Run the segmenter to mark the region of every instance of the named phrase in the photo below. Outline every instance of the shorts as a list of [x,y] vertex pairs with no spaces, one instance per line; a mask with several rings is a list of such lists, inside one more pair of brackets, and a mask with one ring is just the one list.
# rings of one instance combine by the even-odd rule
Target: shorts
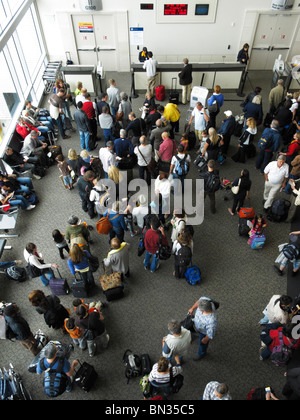
[[[300,261],[299,259],[297,260],[292,261],[293,265],[293,267],[294,271],[295,271],[299,270],[300,266]],[[285,268],[288,264],[291,261],[287,259],[286,260],[281,262],[280,265]]]
[[64,185],[67,186],[71,184],[72,184],[73,180],[72,181],[72,176],[70,175],[66,175],[68,176],[64,176],[63,179]]

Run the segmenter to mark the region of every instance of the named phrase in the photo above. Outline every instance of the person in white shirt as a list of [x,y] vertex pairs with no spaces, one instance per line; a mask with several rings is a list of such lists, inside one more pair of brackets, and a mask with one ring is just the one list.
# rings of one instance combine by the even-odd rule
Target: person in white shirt
[[99,157],[101,161],[105,174],[105,178],[108,179],[108,175],[109,167],[111,166],[115,166],[116,162],[116,156],[114,152],[114,142],[112,141],[108,141],[106,145],[106,147],[101,148],[99,151]]
[[100,126],[103,131],[103,133],[105,140],[105,145],[107,145],[107,142],[111,140],[113,141],[114,139],[112,135],[113,119],[109,112],[109,108],[105,105],[102,109],[102,113],[99,116],[99,122]]
[[148,60],[144,62],[143,69],[145,69],[147,74],[148,82],[147,90],[147,94],[152,94],[150,95],[154,96],[154,93],[156,81],[156,75],[157,67],[158,63],[156,59],[153,58],[153,53],[149,51],[148,55],[149,59]]
[[133,208],[132,213],[134,223],[135,222],[136,222],[141,232],[143,232],[142,231],[144,227],[144,216],[148,215],[149,211],[148,201],[146,196],[144,195],[140,195],[138,199],[139,206]]
[[119,108],[120,100],[120,92],[119,90],[116,86],[116,81],[113,79],[109,79],[109,81],[110,87],[107,89],[108,101],[113,117],[115,117],[117,112]]
[[163,205],[162,212],[165,216],[166,219],[170,212],[170,202],[171,184],[170,180],[168,178],[168,174],[160,170],[159,175],[155,181],[155,192],[156,196],[162,195],[161,196]]
[[82,89],[80,94],[76,96],[76,105],[80,102],[82,102],[84,104],[86,102],[86,98],[85,95],[87,94],[87,90],[88,89],[84,88]]
[[147,140],[146,136],[141,136],[139,140],[140,144],[140,145],[135,147],[134,152],[136,155],[138,160],[139,174],[140,179],[144,179],[145,172],[146,174],[146,181],[149,186],[151,183],[151,172],[148,170],[147,165],[151,162],[152,156],[152,148],[151,144],[147,144]]
[[191,115],[191,116],[189,123],[190,127],[191,125],[193,120],[195,119],[195,133],[201,145],[201,143],[203,135],[203,131],[206,130],[209,120],[210,122],[209,110],[205,109],[201,102],[197,102],[195,107]]
[[286,159],[285,155],[280,155],[277,160],[272,162],[268,164],[264,171],[265,177],[264,200],[265,200],[264,207],[266,211],[271,208],[273,202],[277,193],[279,192],[281,188],[284,190],[286,186],[287,182],[289,178],[289,166],[285,163]]

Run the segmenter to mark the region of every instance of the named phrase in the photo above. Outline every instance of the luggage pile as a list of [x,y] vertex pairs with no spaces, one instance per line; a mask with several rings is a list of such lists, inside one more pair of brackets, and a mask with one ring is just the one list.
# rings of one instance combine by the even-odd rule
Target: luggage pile
[[4,368],[0,368],[0,400],[5,401],[9,401],[15,400],[24,401],[33,400],[29,391],[25,386],[21,377],[15,370],[11,363],[8,369]]

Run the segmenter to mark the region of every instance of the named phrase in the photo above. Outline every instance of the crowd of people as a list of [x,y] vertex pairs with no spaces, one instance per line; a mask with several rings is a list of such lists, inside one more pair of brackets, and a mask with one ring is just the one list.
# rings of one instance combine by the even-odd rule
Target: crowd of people
[[[121,272],[123,281],[130,276],[130,257],[131,247],[125,240],[125,232],[142,240],[144,251],[144,269],[154,274],[164,262],[160,256],[162,247],[173,261],[173,277],[184,278],[187,269],[192,263],[195,239],[193,227],[187,223],[188,216],[183,209],[171,209],[172,194],[184,193],[184,183],[192,164],[190,133],[194,123],[197,153],[204,166],[197,174],[204,182],[204,197],[209,196],[211,214],[216,212],[215,192],[221,187],[217,165],[227,159],[231,138],[237,128],[237,122],[230,109],[223,112],[224,118],[218,130],[216,119],[224,105],[224,97],[220,86],[216,86],[206,105],[198,102],[192,112],[183,134],[177,139],[181,115],[177,104],[168,103],[164,106],[155,102],[153,77],[149,75],[148,87],[140,118],[133,110],[127,94],[119,90],[115,79],[110,79],[108,88],[95,102],[80,81],[73,99],[66,84],[61,80],[57,81],[55,91],[51,96],[49,113],[35,108],[28,100],[16,130],[25,140],[19,154],[7,146],[4,161],[19,171],[17,176],[1,175],[1,202],[30,210],[35,206],[26,200],[34,191],[31,179],[18,174],[30,171],[37,180],[52,163],[56,163],[66,189],[77,189],[83,211],[92,219],[102,220],[107,218],[112,226],[107,237],[110,250],[103,262],[109,272]],[[261,233],[267,224],[265,220],[280,189],[290,194],[298,191],[300,140],[299,127],[300,115],[299,92],[290,97],[280,79],[277,87],[270,92],[268,117],[269,125],[263,118],[261,87],[248,95],[242,106],[245,117],[237,152],[231,159],[235,162],[244,163],[253,148],[254,139],[258,141],[259,153],[256,160],[256,169],[265,177],[264,202],[265,215],[258,215],[252,220],[250,236]],[[217,331],[219,303],[208,297],[200,297],[188,311],[192,319],[192,326],[182,325],[176,320],[171,320],[167,326],[169,332],[163,339],[160,359],[154,364],[147,380],[151,384],[154,396],[156,390],[166,397],[172,393],[171,379],[183,373],[183,358],[196,336],[199,340],[198,352],[193,359],[196,363],[204,358]],[[48,327],[68,332],[74,344],[83,350],[87,349],[90,357],[96,356],[98,344],[107,349],[109,339],[102,310],[106,306],[96,302],[87,305],[82,299],[73,301],[74,316],[64,307],[57,296],[45,294],[42,290],[34,290],[29,296],[30,304],[43,316]],[[83,281],[88,294],[92,295],[95,285],[91,262],[92,256],[90,231],[94,228],[73,215],[67,220],[64,234],[55,228],[52,235],[61,259],[66,259],[71,275],[78,274]],[[300,342],[293,338],[293,318],[298,312],[298,302],[287,296],[274,296],[264,311],[261,356],[262,361],[271,357],[283,338],[284,344],[296,353]],[[16,305],[12,304],[4,309],[5,318],[16,337],[33,355],[38,355],[38,343]],[[39,277],[44,288],[55,276],[56,263],[46,263],[35,243],[27,243],[24,250],[24,258],[30,269],[32,277]],[[80,138],[80,154],[72,147],[65,158],[61,152],[50,163],[49,148],[57,139],[59,133],[64,140],[68,138],[66,124],[68,120],[75,122]],[[249,195],[252,186],[248,169],[244,169],[232,185],[235,189],[232,207],[228,209],[232,216],[239,213]],[[150,186],[153,180],[155,195],[152,202],[145,193],[132,200],[132,195],[123,196],[120,186],[125,180],[130,181],[136,168],[140,179]],[[202,400],[231,400],[228,385],[211,381],[204,390]],[[192,77],[192,68],[186,58],[179,77],[188,74],[183,97],[183,104],[190,100]],[[300,399],[293,371],[288,371],[284,394],[288,398]],[[268,388],[252,390],[247,399],[277,399],[274,390]],[[39,365],[36,373],[41,373],[57,362],[55,345],[51,345],[45,356],[45,366]],[[291,259],[281,259],[280,268],[274,267],[279,276],[291,260],[296,275],[300,266],[299,253]],[[99,126],[105,139],[97,157],[90,153],[97,147]],[[77,362],[65,362],[64,371],[68,378],[72,378]],[[293,232],[289,239],[300,251],[300,232]],[[149,64],[153,56],[144,49],[139,60]],[[257,138],[257,128],[264,122],[266,126],[261,137]],[[70,103],[75,104],[75,113],[71,116]],[[297,197],[292,195],[294,208],[298,205]],[[247,49],[241,55],[241,60],[247,59]],[[72,389],[68,380],[66,390]]]

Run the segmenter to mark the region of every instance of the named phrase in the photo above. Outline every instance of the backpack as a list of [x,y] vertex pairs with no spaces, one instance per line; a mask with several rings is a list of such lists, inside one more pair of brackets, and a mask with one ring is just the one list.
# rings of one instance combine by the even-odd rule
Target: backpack
[[221,183],[219,175],[214,172],[211,172],[207,178],[205,184],[205,192],[212,193],[216,192],[217,191],[221,188]]
[[[109,212],[108,210],[107,216],[103,217],[97,222],[96,227],[98,234],[107,235],[111,230],[113,226],[112,225],[109,219]],[[112,220],[113,220],[120,216],[118,214],[111,219]]]
[[299,255],[299,251],[297,247],[293,244],[288,244],[283,247],[283,253],[284,255],[287,259],[292,260],[297,259],[298,255]]
[[194,266],[192,267],[187,269],[185,276],[189,284],[194,286],[195,285],[200,284],[202,280],[201,275],[200,269],[198,267]]
[[284,343],[283,338],[283,334],[280,330],[279,335],[279,340],[280,344],[278,346],[274,346],[273,351],[272,349],[271,359],[272,363],[276,365],[277,366],[286,366],[286,365],[290,359],[292,354],[292,349],[290,348],[294,345],[291,341],[290,346],[286,346]]
[[291,206],[291,205],[290,201],[282,199],[283,200],[276,200],[273,204],[271,208],[270,214],[267,215],[268,220],[275,222],[282,222],[286,220],[288,216],[289,210]]
[[188,246],[181,246],[177,254],[177,259],[178,263],[180,266],[184,266],[186,267],[190,265],[192,257],[192,253],[190,247]]
[[159,260],[167,260],[171,257],[172,253],[172,251],[169,245],[163,245],[162,242],[162,235],[160,231],[159,232],[159,247],[156,253],[157,257],[158,255]]
[[185,220],[181,219],[179,223],[184,222],[185,224],[185,229],[187,229],[192,237],[194,236],[194,229],[192,225],[188,225]]
[[[55,398],[62,394],[66,391],[67,385],[67,381],[68,381],[67,377],[63,372],[64,360],[63,358],[55,359],[51,364],[47,370],[44,362],[45,358],[40,361],[41,370],[45,372],[45,375],[43,384],[44,390],[46,395],[51,398]],[[53,367],[56,363],[58,359],[58,366],[54,371]]]
[[27,273],[25,269],[21,267],[13,266],[4,270],[4,272],[7,278],[11,280],[18,281],[19,283],[23,282],[27,280]]
[[133,378],[134,378],[140,375],[142,371],[142,366],[140,357],[136,355],[130,350],[128,350],[130,349],[126,350],[123,357],[123,361],[125,364],[125,376],[127,379],[127,385],[132,377]]
[[266,131],[264,131],[261,138],[258,143],[258,147],[260,150],[264,150],[268,149],[272,146],[273,142],[273,132],[270,130]]
[[207,107],[209,112],[212,113],[217,113],[220,109],[219,103],[215,96],[213,95],[214,100],[212,104],[213,105],[208,105],[208,107]]
[[179,177],[181,176],[185,176],[188,174],[189,170],[189,166],[187,162],[187,156],[184,156],[184,158],[180,159],[177,154],[175,157],[177,160],[175,167],[175,172]]

